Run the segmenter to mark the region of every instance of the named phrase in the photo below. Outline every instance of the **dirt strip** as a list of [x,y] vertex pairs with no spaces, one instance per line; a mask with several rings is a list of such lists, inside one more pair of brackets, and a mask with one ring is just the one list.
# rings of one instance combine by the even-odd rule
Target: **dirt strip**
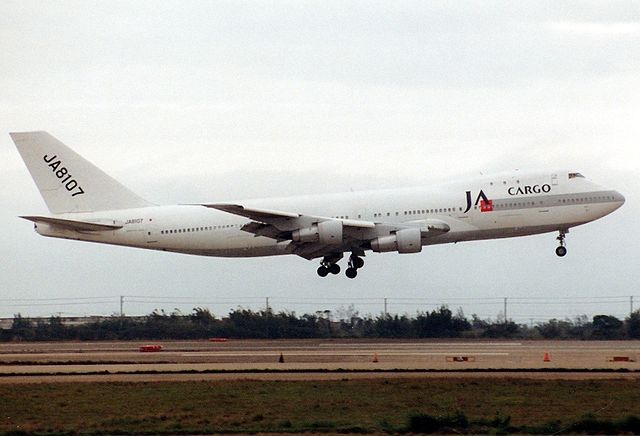
[[147,374],[125,373],[101,374],[82,374],[20,375],[0,377],[0,384],[61,383],[96,382],[160,382],[195,381],[261,380],[300,381],[313,381],[355,379],[475,379],[508,379],[547,380],[635,380],[640,379],[640,372],[622,372],[604,371],[600,372],[586,371],[575,372],[567,371],[556,372],[552,371],[545,372],[527,371],[440,371],[434,372],[412,371],[389,371],[339,372],[293,372],[235,372],[213,373],[165,373]]

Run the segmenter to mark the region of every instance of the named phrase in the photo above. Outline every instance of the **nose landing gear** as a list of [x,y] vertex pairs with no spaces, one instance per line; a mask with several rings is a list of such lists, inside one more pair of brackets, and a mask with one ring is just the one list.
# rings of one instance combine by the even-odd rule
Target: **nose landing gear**
[[556,255],[560,257],[564,257],[567,253],[567,249],[565,246],[565,237],[567,232],[568,234],[568,229],[567,231],[563,230],[559,230],[559,235],[556,239],[560,242],[560,246],[557,247],[555,251]]

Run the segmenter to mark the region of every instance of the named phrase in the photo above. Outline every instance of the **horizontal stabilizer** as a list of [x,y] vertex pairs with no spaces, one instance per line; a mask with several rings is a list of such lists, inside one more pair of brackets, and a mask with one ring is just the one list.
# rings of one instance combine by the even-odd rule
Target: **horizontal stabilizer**
[[115,221],[111,221],[112,224],[108,224],[104,222],[88,222],[40,216],[21,216],[21,218],[37,223],[44,223],[70,230],[81,231],[107,231],[119,229],[123,227],[123,225]]

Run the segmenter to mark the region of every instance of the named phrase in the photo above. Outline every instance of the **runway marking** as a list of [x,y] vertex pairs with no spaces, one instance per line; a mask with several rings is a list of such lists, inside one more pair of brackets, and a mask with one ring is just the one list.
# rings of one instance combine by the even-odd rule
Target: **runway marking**
[[[446,356],[465,353],[480,356],[507,356],[511,354],[507,352],[469,352],[469,350],[465,350],[457,353],[455,351],[441,352],[431,352],[427,351],[423,352],[378,352],[375,354],[386,356]],[[213,357],[270,357],[278,354],[277,352],[269,353],[265,352],[247,353],[219,352],[192,352],[180,354],[184,357],[202,356]],[[319,356],[371,356],[373,352],[361,352],[356,351],[352,352],[341,353],[329,352],[295,353],[285,353],[286,356],[306,356],[310,357]]]
[[419,348],[424,347],[428,348],[447,347],[483,347],[496,346],[500,347],[503,346],[507,347],[522,346],[523,344],[519,342],[501,343],[503,342],[472,343],[474,342],[466,343],[457,343],[452,343],[374,343],[352,344],[340,344],[322,343],[318,347],[344,348],[386,347],[387,348]]

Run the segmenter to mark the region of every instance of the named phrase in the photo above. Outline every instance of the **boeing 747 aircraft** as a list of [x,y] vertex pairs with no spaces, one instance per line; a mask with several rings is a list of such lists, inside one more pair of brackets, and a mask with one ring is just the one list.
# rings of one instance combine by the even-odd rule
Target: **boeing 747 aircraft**
[[513,172],[425,187],[238,201],[167,206],[157,206],[138,196],[46,132],[10,133],[51,214],[21,217],[33,222],[36,232],[45,236],[207,256],[246,257],[293,254],[308,259],[321,259],[317,272],[322,277],[340,272],[339,261],[348,253],[347,277],[355,279],[367,251],[379,252],[418,253],[427,245],[558,232],[556,254],[561,257],[566,255],[565,236],[570,228],[601,218],[619,208],[626,201],[619,192],[595,184],[576,171]]

